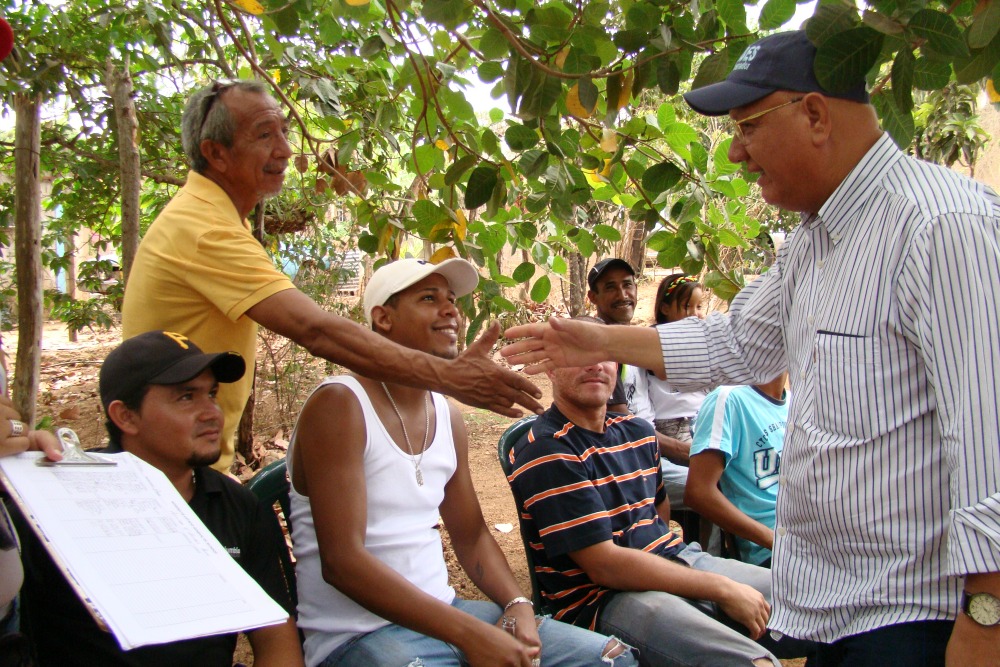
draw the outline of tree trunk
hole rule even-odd
[[[252,463],[254,459],[253,442],[253,426],[255,406],[255,378],[250,394],[241,417],[236,436],[236,441],[234,444],[235,451],[240,454],[248,465]],[[256,376],[256,370],[255,366],[248,371],[254,372],[254,379]]]
[[[18,310],[18,343],[15,380],[13,386],[13,401],[23,420],[30,425],[35,425],[36,396],[38,392],[43,325],[41,246],[41,196],[39,172],[40,152],[40,116],[41,94],[29,95],[20,93],[15,95],[15,243]]]
[[[634,220],[633,224],[625,224],[631,237],[627,240],[629,241],[628,252],[628,260],[639,276],[643,275],[645,266],[645,226],[643,222]]]
[[[119,154],[121,186],[122,246],[122,259],[123,281],[127,284],[133,262],[139,245],[141,165],[137,141],[138,124],[133,97],[134,92],[133,83],[129,69],[129,60],[127,55],[123,70],[117,70],[109,58],[106,64],[106,73],[105,84],[111,97],[116,119]]]
[[[69,231],[66,241],[66,247],[68,251],[68,262],[66,276],[66,293],[70,300],[75,302],[77,298],[77,264],[76,235],[75,231]],[[68,334],[69,342],[78,342],[78,331],[74,328],[70,326]]]
[[[568,254],[569,264],[570,286],[569,311],[572,318],[586,313],[587,271],[587,262],[583,255],[578,252]]]

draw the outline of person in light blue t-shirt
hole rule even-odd
[[[783,373],[769,383],[753,386],[722,386],[708,394],[698,415],[692,447],[685,501],[687,505],[735,536],[740,558],[747,563],[769,567],[774,537],[775,517],[781,454],[788,411],[785,387],[788,373]]]

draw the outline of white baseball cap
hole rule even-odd
[[[364,313],[369,326],[372,322],[372,311],[374,307],[384,305],[393,295],[402,291],[422,280],[429,275],[437,273],[445,277],[457,298],[466,295],[475,290],[479,281],[478,270],[469,262],[460,258],[451,258],[436,265],[421,259],[405,258],[384,265],[374,272],[365,290],[364,299]]]

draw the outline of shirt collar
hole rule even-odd
[[[858,213],[867,203],[878,188],[887,170],[904,155],[895,144],[886,131],[881,136],[841,183],[820,209],[817,216],[827,228],[831,240],[835,245],[847,231],[851,223],[855,221]],[[804,223],[812,222],[813,216],[805,216]]]
[[[221,209],[222,215],[229,219],[240,219],[242,224],[245,228],[250,229],[249,221],[241,219],[239,214],[228,194],[216,183],[210,179],[194,171],[189,171],[184,191],[214,207]]]

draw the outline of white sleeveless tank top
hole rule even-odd
[[[444,489],[457,467],[449,407],[444,396],[432,392],[436,421],[434,436],[420,462],[425,485],[417,485],[412,457],[401,450],[390,437],[376,413],[366,392],[357,380],[349,375],[326,378],[316,389],[335,382],[351,390],[358,399],[365,419],[367,435],[364,452],[364,464],[367,494],[367,520],[365,546],[368,551],[424,592],[448,604],[454,600],[455,592],[449,585],[439,531],[433,527],[439,523],[439,507],[444,497]],[[298,493],[293,486],[290,492],[292,525],[298,597],[298,627],[304,632],[306,665],[317,665],[339,646],[357,634],[373,631],[390,623],[358,604],[325,581],[322,576],[320,556],[309,498]],[[291,479],[293,455],[297,433],[297,427],[287,451],[288,472]]]

